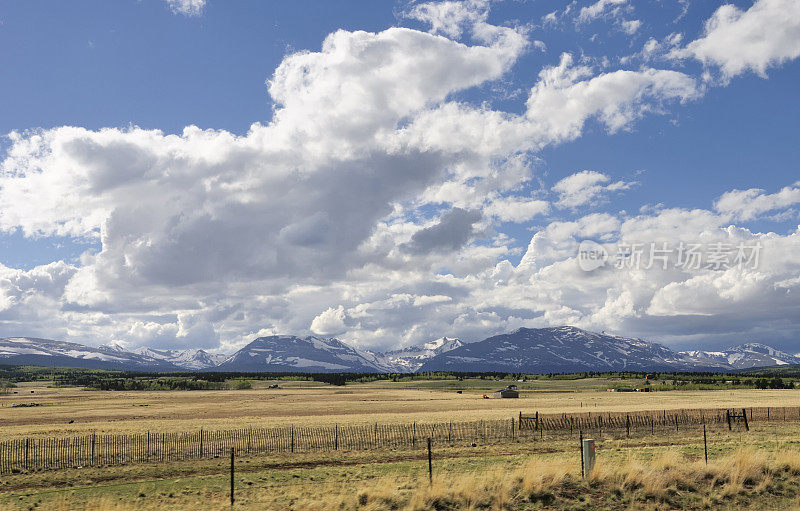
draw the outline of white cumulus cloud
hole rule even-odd
[[[189,16],[199,16],[202,12],[206,4],[206,0],[165,0],[174,13]]]
[[[332,307],[327,309],[314,318],[310,326],[310,330],[315,333],[322,335],[337,335],[343,333],[347,330],[345,323],[345,314],[343,305],[334,309]]]
[[[626,4],[628,0],[599,0],[591,4],[580,9],[577,20],[584,23],[600,17],[618,12],[621,6]]]
[[[566,177],[557,182],[553,187],[553,191],[560,194],[556,206],[573,208],[601,200],[610,192],[627,190],[637,183],[633,182],[618,181],[609,183],[611,179],[608,175],[595,171],[585,170]]]
[[[800,181],[791,186],[784,187],[778,192],[771,194],[762,189],[733,190],[723,194],[715,203],[715,208],[718,212],[729,214],[736,218],[743,220],[750,220],[769,212],[800,204]]]
[[[707,65],[719,67],[724,81],[750,70],[764,77],[768,69],[800,56],[800,3],[795,0],[757,0],[745,11],[732,4],[726,4],[718,8],[706,23],[703,36],[689,43],[685,48],[676,50],[671,54],[676,57],[692,57]]]

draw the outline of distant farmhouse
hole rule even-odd
[[[510,385],[507,387],[493,392],[493,398],[519,398],[519,393],[516,385]]]

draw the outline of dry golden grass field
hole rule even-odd
[[[701,428],[631,437],[609,432],[598,443],[598,469],[587,479],[581,479],[577,441],[571,438],[437,445],[434,452],[434,481],[429,485],[425,447],[370,451],[285,453],[236,457],[236,509],[450,510],[471,509],[800,509],[800,421],[754,424],[749,432],[716,428],[709,433],[709,465],[704,462]],[[0,440],[40,435],[61,436],[91,432],[191,431],[295,424],[310,425],[423,422],[480,419],[510,419],[520,412],[563,413],[594,411],[674,410],[687,408],[800,407],[800,390],[676,391],[644,393],[609,393],[604,390],[619,381],[589,379],[572,381],[538,381],[522,383],[521,399],[489,400],[481,396],[508,383],[478,380],[450,381],[377,382],[336,387],[310,382],[280,382],[281,389],[265,389],[270,382],[255,382],[252,390],[111,392],[49,387],[44,383],[18,385],[17,394],[0,395]],[[229,509],[229,461],[223,458],[110,467],[87,467],[0,476],[0,509],[192,509]],[[34,408],[11,408],[11,403],[40,403]]]
[[[566,381],[546,380],[522,383],[520,399],[482,399],[482,395],[510,383],[480,380],[454,381],[375,382],[337,387],[315,382],[279,382],[281,389],[267,389],[269,381],[255,382],[252,390],[208,391],[140,391],[120,392],[85,390],[77,388],[50,388],[43,382],[20,384],[16,394],[0,395],[0,440],[40,435],[69,435],[90,432],[193,431],[202,427],[208,430],[266,426],[371,423],[400,423],[484,419],[509,419],[520,412],[565,413],[592,411],[624,411],[694,408],[716,408],[753,406],[800,407],[800,391],[746,389],[711,391],[678,391],[643,393],[611,393],[604,390],[619,381],[587,379]],[[42,406],[30,408],[11,408],[11,403],[37,403]]]

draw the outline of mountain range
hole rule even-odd
[[[116,343],[99,346],[117,353],[128,353],[138,355],[148,360],[152,359],[159,360],[172,365],[175,369],[186,370],[201,370],[217,366],[228,357],[228,355],[218,354],[212,354],[200,349],[172,350],[165,350],[142,347],[128,351],[122,346]]]
[[[538,329],[521,328],[511,333],[493,336],[479,342],[463,343],[458,339],[444,337],[424,344],[386,352],[374,352],[357,348],[334,338],[285,336],[259,337],[232,355],[213,354],[202,350],[163,350],[144,347],[129,351],[116,343],[95,348],[67,342],[21,337],[0,339],[0,364],[83,367],[92,368],[155,371],[296,372],[374,372],[378,373],[435,371],[549,373],[591,371],[726,371],[787,365],[800,365],[800,358],[759,343],[748,343],[722,351],[674,351],[656,343],[564,326]]]
[[[715,363],[736,369],[747,369],[752,368],[799,364],[800,357],[792,355],[759,343],[748,343],[722,351],[689,351],[681,353],[707,364]]]
[[[162,350],[142,347],[132,350],[133,353],[144,356],[167,362],[183,369],[194,370],[200,370],[215,367],[228,358],[228,355],[220,354],[212,354],[200,349],[174,350]]]
[[[429,359],[417,370],[422,371],[459,371],[463,372],[496,371],[547,373],[592,371],[727,371],[750,368],[800,364],[800,358],[757,343],[746,344],[718,352],[691,351],[687,352],[677,352],[656,343],[606,334],[589,332],[572,326],[534,329],[521,328],[512,333],[494,336],[479,342],[467,344]]]
[[[156,371],[172,371],[181,369],[170,362],[108,346],[90,347],[74,343],[44,339],[17,337],[10,338],[0,338],[0,363],[19,365],[31,365],[55,367],[80,367],[97,369]]]

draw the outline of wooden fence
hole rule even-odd
[[[34,438],[0,441],[0,474],[94,466],[110,466],[140,463],[204,459],[224,456],[233,448],[242,453],[258,454],[383,449],[404,449],[424,446],[428,437],[436,444],[490,443],[519,440],[548,440],[578,435],[579,431],[601,437],[605,435],[642,435],[686,429],[699,424],[715,425],[727,429],[739,426],[727,423],[731,410],[703,409],[620,413],[545,414],[525,415],[506,420],[469,421],[419,424],[370,424],[338,426],[251,428],[221,431],[174,432],[170,433],[106,434],[95,433],[61,438]],[[800,408],[746,408],[750,423],[788,421],[800,421]]]
[[[630,412],[588,412],[576,414],[554,414],[542,415],[538,413],[527,415],[520,412],[518,419],[519,428],[522,432],[529,431],[590,431],[615,430],[638,431],[672,429],[680,430],[681,426],[700,425],[723,425],[730,429],[735,425],[743,424],[747,427],[747,422],[767,422],[800,421],[800,407],[750,407],[730,409],[700,409],[654,410]]]

